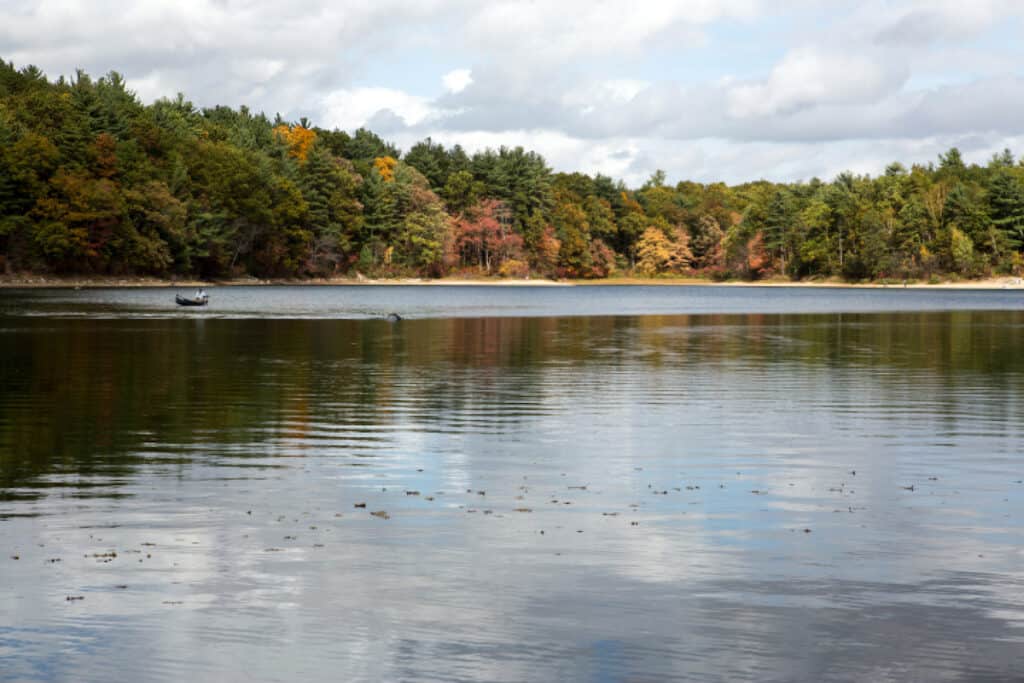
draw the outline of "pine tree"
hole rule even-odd
[[[1004,167],[998,169],[993,173],[989,188],[989,202],[992,222],[1003,235],[1011,248],[1017,250],[1024,248],[1024,184],[1015,176],[1013,172]]]

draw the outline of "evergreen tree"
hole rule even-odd
[[[992,173],[989,189],[989,203],[991,207],[991,221],[1000,232],[1010,248],[1020,251],[1024,246],[1024,185],[1019,176],[1005,166],[1001,166]]]

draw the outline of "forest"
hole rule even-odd
[[[447,148],[427,138],[403,152],[369,130],[340,131],[229,107],[198,108],[181,94],[145,106],[115,71],[95,80],[84,72],[50,81],[40,69],[0,62],[0,261],[4,273],[220,278],[420,277],[601,278],[621,276],[756,279],[930,280],[1019,274],[1024,267],[1024,168],[1008,149],[983,165],[967,164],[955,147],[928,165],[892,163],[877,177],[843,173],[833,179],[781,184],[762,180],[737,185],[670,182],[660,170],[635,189],[606,176],[553,172],[539,154],[517,147],[468,153],[458,145]]]

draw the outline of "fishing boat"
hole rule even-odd
[[[177,305],[186,306],[203,306],[207,305],[209,298],[205,293],[192,297],[184,297],[177,293],[175,298]]]

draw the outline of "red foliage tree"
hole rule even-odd
[[[614,271],[615,265],[615,252],[600,239],[596,239],[591,242],[589,247],[591,259],[591,264],[587,276],[591,278],[603,278],[607,277]]]
[[[770,260],[769,255],[765,247],[762,232],[757,232],[748,242],[746,246],[746,264],[749,275],[753,278],[756,279],[770,275]]]
[[[464,265],[473,265],[488,273],[496,272],[504,261],[510,259],[523,260],[523,239],[512,230],[509,212],[502,202],[490,199],[480,201],[455,221],[455,246]]]

